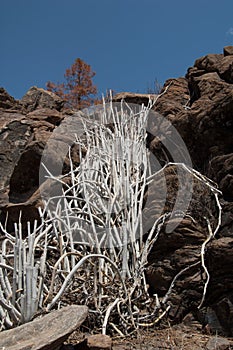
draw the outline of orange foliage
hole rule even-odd
[[[94,96],[97,92],[97,89],[95,85],[93,85],[92,79],[95,75],[95,72],[93,72],[90,65],[89,65],[79,58],[77,58],[74,63],[70,68],[66,69],[64,76],[66,83],[59,83],[47,82],[46,86],[48,91],[52,91],[66,101],[66,106],[76,109],[81,109],[89,106],[95,102]]]

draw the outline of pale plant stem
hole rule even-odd
[[[82,118],[85,140],[76,137],[75,143],[78,147],[79,163],[76,167],[73,162],[71,147],[68,153],[70,168],[68,174],[56,177],[44,166],[50,181],[59,183],[63,189],[61,195],[52,197],[45,201],[43,209],[39,208],[41,224],[28,225],[27,230],[28,236],[23,235],[21,220],[15,226],[15,236],[9,234],[1,223],[0,228],[5,235],[0,258],[0,320],[2,329],[10,327],[21,320],[24,322],[30,320],[37,311],[42,308],[49,310],[58,305],[65,293],[76,293],[79,303],[86,303],[101,324],[103,335],[110,326],[121,336],[141,327],[154,326],[166,315],[170,307],[167,302],[176,281],[184,273],[201,263],[206,275],[206,279],[201,304],[203,304],[210,276],[205,265],[204,255],[207,245],[216,234],[221,224],[221,205],[218,198],[220,191],[215,188],[215,184],[198,172],[182,163],[169,162],[153,175],[146,145],[146,125],[149,112],[159,98],[166,93],[171,84],[169,84],[162,94],[158,95],[154,101],[149,101],[149,107],[143,106],[137,112],[129,105],[122,102],[118,110],[111,101],[109,105],[104,104],[104,109],[94,120]],[[145,192],[150,183],[170,166],[179,167],[205,186],[213,193],[218,210],[218,221],[214,229],[207,218],[209,235],[201,247],[200,261],[184,268],[174,277],[166,294],[162,300],[157,296],[149,297],[145,274],[149,255],[167,221],[171,216],[171,212],[165,212],[155,220],[145,239],[142,216]],[[165,308],[160,315],[162,303]],[[120,321],[115,325],[114,317]]]

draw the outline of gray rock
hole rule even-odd
[[[231,349],[231,347],[232,343],[227,339],[220,337],[217,336],[215,337],[210,338],[206,345],[206,350],[227,350]]]
[[[39,182],[39,170],[41,157],[43,150],[55,127],[61,123],[65,115],[55,109],[43,108],[38,108],[30,112],[25,115],[25,111],[12,109],[0,109],[0,162],[1,166],[0,177],[0,209],[2,209],[1,222],[4,222],[8,211],[9,217],[7,230],[13,231],[13,222],[18,222],[19,212],[22,211],[23,223],[29,221],[34,222],[34,219],[38,219],[37,203],[34,199],[33,194],[38,190]]]
[[[81,325],[87,316],[88,312],[88,308],[84,306],[71,305],[52,312],[33,321],[10,330],[4,331],[0,333],[0,349],[11,350],[58,350],[71,333]]]
[[[159,95],[153,94],[145,94],[127,92],[123,92],[119,93],[112,97],[114,102],[119,102],[122,100],[124,100],[129,103],[141,104],[145,103],[143,104],[147,105],[149,101],[149,99],[157,99],[155,98]]]
[[[41,88],[35,87],[31,87],[28,91],[23,97],[21,101],[22,106],[28,111],[32,111],[38,108],[46,108],[55,109],[59,111],[61,110],[64,105],[64,101],[58,96],[52,92],[50,92]]]

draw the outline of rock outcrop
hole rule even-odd
[[[58,111],[61,111],[64,106],[64,102],[62,99],[52,92],[44,90],[45,89],[35,87],[31,87],[28,92],[24,95],[21,101],[22,107],[28,112],[34,111],[36,109],[45,108],[54,109]]]
[[[192,160],[193,168],[217,183],[223,195],[220,201],[223,210],[221,224],[218,234],[205,248],[205,263],[210,275],[205,302],[200,310],[199,308],[206,279],[202,275],[203,271],[198,262],[201,253],[200,249],[208,236],[208,226],[204,218],[206,212],[218,213],[211,191],[206,191],[204,187],[194,186],[193,196],[189,210],[190,217],[184,219],[172,233],[162,232],[149,257],[148,278],[151,292],[163,297],[175,277],[181,271],[190,266],[175,282],[168,299],[171,306],[170,319],[175,322],[182,320],[185,315],[192,311],[204,324],[211,323],[210,314],[214,312],[220,325],[222,334],[233,336],[232,320],[233,308],[233,277],[231,269],[233,262],[233,147],[232,139],[233,129],[233,47],[226,47],[223,54],[209,54],[196,60],[193,67],[189,68],[185,77],[170,79],[165,83],[162,96],[124,93],[114,96],[114,101],[119,101],[123,98],[130,103],[147,103],[151,97],[154,101],[154,109],[171,122],[182,137],[189,151]],[[51,134],[61,122],[70,112],[63,108],[63,102],[55,94],[33,87],[20,101],[16,101],[1,88],[0,93],[0,158],[1,162],[0,181],[0,203],[1,219],[3,223],[8,212],[8,230],[12,229],[14,221],[18,220],[19,212],[22,211],[22,222],[38,218],[37,208],[41,204],[38,192],[39,180],[38,175],[42,152]],[[176,183],[176,171],[171,167],[166,171],[170,182],[167,205],[174,203]],[[148,148],[160,159],[162,152],[157,138],[149,137]]]
[[[171,121],[182,137],[189,151],[194,168],[217,183],[219,188],[222,192],[221,205],[223,209],[221,226],[217,237],[207,246],[205,259],[210,276],[205,306],[199,309],[204,280],[197,276],[201,267],[195,266],[191,267],[189,273],[185,273],[176,280],[169,298],[171,306],[170,318],[176,322],[182,319],[188,311],[192,311],[204,324],[211,324],[213,331],[219,331],[226,335],[233,335],[232,323],[233,297],[233,278],[229,269],[232,264],[233,230],[233,181],[233,150],[232,146],[233,120],[233,47],[226,47],[223,54],[210,54],[196,60],[193,67],[189,68],[185,77],[174,79],[169,79],[165,84],[162,92],[167,91],[155,100],[154,110]],[[206,209],[212,207],[210,195],[197,187],[193,192],[192,204],[189,211],[196,221],[184,219],[171,235],[164,232],[157,241],[150,256],[150,262],[148,270],[148,281],[151,286],[151,292],[163,297],[176,275],[185,268],[198,262],[200,255],[200,248],[208,235],[207,226],[203,220],[206,214]],[[119,101],[123,95],[127,102],[136,103],[145,103],[145,99],[134,99],[132,94],[115,95],[115,101]],[[152,138],[148,147],[153,153],[158,155],[158,139]],[[168,195],[170,199],[174,197],[175,184],[169,188]],[[217,322],[212,322],[211,314],[215,314]],[[167,183],[172,182],[171,176]],[[202,202],[204,197],[206,202]]]
[[[15,100],[12,96],[10,96],[4,88],[0,88],[0,108],[3,109],[10,109],[14,108],[15,109],[19,108],[19,102]]]
[[[59,125],[66,115],[61,109],[63,105],[63,101],[53,93],[33,87],[27,93],[20,101],[16,101],[5,92],[0,96],[0,100],[3,100],[2,96],[4,95],[4,104],[0,103],[0,143],[1,147],[0,154],[1,167],[0,176],[0,210],[2,210],[1,219],[3,221],[7,211],[9,214],[8,227],[11,231],[14,222],[18,222],[19,213],[21,210],[23,222],[33,220],[38,217],[37,207],[41,204],[38,200],[37,192],[39,184],[39,168],[42,153],[47,141],[55,128]]]

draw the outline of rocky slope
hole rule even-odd
[[[0,134],[1,146],[0,157],[1,161],[0,184],[0,205],[2,212],[2,220],[6,213],[9,213],[8,229],[12,230],[13,222],[18,221],[19,210],[22,210],[23,221],[37,218],[38,197],[34,196],[39,186],[39,166],[42,153],[47,141],[56,127],[66,116],[62,111],[63,101],[55,95],[42,89],[32,87],[20,101],[16,101],[3,89],[0,90]]]
[[[193,67],[189,68],[185,77],[167,80],[163,89],[164,93],[157,99],[153,108],[171,122],[182,137],[189,151],[194,168],[217,183],[222,193],[220,200],[222,208],[221,226],[216,237],[209,242],[205,250],[205,260],[210,276],[205,302],[199,309],[206,278],[202,267],[196,263],[200,257],[201,246],[208,236],[208,226],[204,217],[209,215],[215,225],[217,209],[212,192],[194,181],[193,197],[189,209],[189,214],[172,233],[162,232],[151,253],[148,271],[148,281],[152,293],[156,293],[162,298],[177,274],[188,266],[193,265],[176,280],[169,296],[169,302],[172,307],[169,316],[171,321],[178,322],[187,317],[196,318],[205,325],[225,335],[233,336],[233,276],[232,272],[233,256],[233,143],[232,139],[233,129],[233,47],[225,47],[223,54],[209,54],[196,60]],[[8,230],[12,230],[21,210],[23,224],[38,217],[37,209],[41,202],[38,190],[40,161],[43,150],[51,134],[64,118],[74,113],[64,108],[62,100],[55,95],[42,89],[32,87],[20,101],[14,100],[4,89],[0,89],[0,158],[1,162],[0,179],[0,205],[1,221],[4,222],[8,212]],[[177,178],[176,170],[172,166],[166,170],[168,193],[167,207],[173,205],[176,194]],[[115,101],[119,101],[123,98],[129,103],[146,103],[150,97],[146,95],[125,93],[114,96]],[[149,137],[148,148],[162,161],[161,145],[156,138]]]

